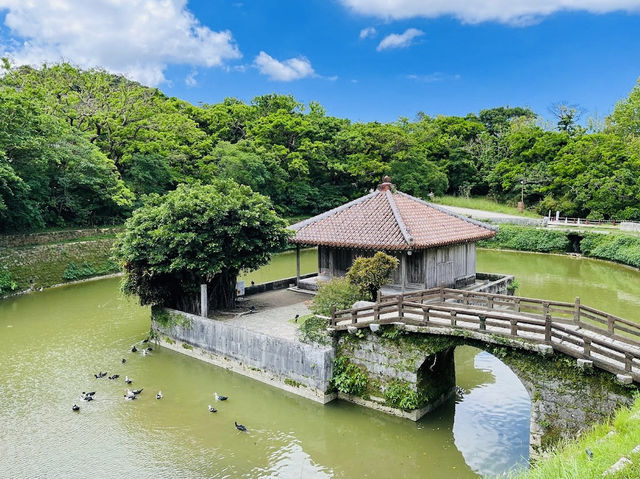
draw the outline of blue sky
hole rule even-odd
[[[194,103],[214,103],[230,95],[248,101],[254,96],[272,92],[292,94],[300,101],[318,100],[331,115],[364,121],[393,121],[402,116],[414,118],[417,113],[459,115],[501,105],[528,106],[548,118],[548,107],[556,101],[581,105],[589,116],[609,114],[616,101],[626,96],[640,75],[640,0],[574,0],[575,9],[567,11],[562,0],[477,0],[470,9],[468,1],[390,0],[290,0],[227,2],[216,0],[132,0],[128,2],[67,0],[35,2],[33,9],[16,0],[0,0],[3,26],[0,30],[0,47],[18,63],[54,62],[64,59],[84,67],[99,66],[122,73]]]

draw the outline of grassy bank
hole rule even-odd
[[[5,241],[13,241],[23,243],[19,246],[0,247],[0,296],[15,292],[47,287],[57,284],[118,272],[120,267],[111,260],[111,251],[115,238],[116,231],[77,230],[74,234],[66,234],[61,237],[60,232],[40,233],[36,236],[16,238],[4,237]]]
[[[516,207],[496,202],[485,197],[472,197],[468,198],[456,196],[443,196],[441,197],[434,197],[432,201],[434,203],[449,206],[468,208],[488,211],[531,218],[539,219],[540,215],[536,214],[535,212],[526,210],[520,214]]]
[[[632,407],[619,410],[610,422],[598,425],[574,441],[561,444],[553,450],[549,456],[537,462],[532,469],[517,476],[518,479],[580,479],[601,478],[605,472],[623,456],[631,460],[633,464],[628,464],[620,471],[607,477],[619,479],[640,477],[640,452],[632,452],[636,446],[640,445],[640,399],[637,398]],[[586,451],[592,452],[592,458]]]
[[[635,267],[640,269],[640,237],[617,232],[609,234],[574,232],[522,226],[501,225],[498,233],[495,238],[479,242],[478,246],[488,248],[506,249],[550,253],[579,253],[587,257],[603,259]]]

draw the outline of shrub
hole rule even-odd
[[[353,304],[363,298],[356,286],[350,283],[345,278],[337,278],[320,284],[318,292],[310,308],[313,313],[326,316],[331,315],[331,308],[334,307],[338,310],[351,308]]]
[[[570,243],[567,232],[508,225],[502,225],[499,230],[494,240],[485,240],[478,243],[479,247],[494,247],[524,251],[547,252],[564,252],[568,250]]]
[[[86,278],[97,275],[98,271],[92,266],[86,262],[84,262],[79,265],[74,262],[70,262],[67,266],[62,276],[64,280],[70,281],[80,279]]]
[[[408,410],[417,409],[419,405],[419,397],[416,391],[413,390],[407,381],[395,380],[385,389],[385,398],[388,404],[393,407]]]
[[[332,386],[339,391],[346,394],[362,396],[365,393],[369,380],[366,374],[359,368],[350,362],[349,359],[343,356],[340,356],[335,359],[334,364],[333,376],[331,380]]]
[[[16,282],[13,280],[10,272],[4,269],[0,269],[0,295],[9,293],[16,290],[18,286]]]
[[[358,287],[361,296],[372,301],[376,299],[377,291],[385,284],[389,282],[391,274],[398,266],[398,259],[382,252],[378,252],[372,257],[358,257],[354,261],[346,276],[347,280]]]
[[[327,331],[328,323],[326,319],[313,315],[310,315],[299,318],[298,325],[298,331],[302,342],[309,343],[314,343],[323,345],[327,345],[330,341],[329,336]]]
[[[629,265],[640,268],[640,238],[626,235],[609,235],[591,234],[586,236],[581,240],[580,245],[581,252],[587,256],[609,260]]]

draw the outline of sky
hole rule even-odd
[[[249,101],[255,96],[271,93],[291,94],[301,102],[318,101],[330,115],[361,121],[391,122],[403,117],[413,119],[419,111],[431,115],[464,115],[497,106],[527,106],[548,119],[552,103],[579,104],[586,117],[604,118],[619,100],[627,96],[640,76],[640,0],[255,0],[235,1],[205,0],[0,0],[0,52],[17,64],[37,64],[65,61],[84,68],[102,67],[196,104],[218,102],[229,96]]]

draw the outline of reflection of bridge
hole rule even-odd
[[[617,375],[619,381],[629,383],[633,381],[640,382],[640,325],[581,304],[579,299],[571,303],[444,288],[434,288],[399,295],[382,297],[375,303],[361,307],[332,312],[331,327],[336,330],[352,330],[378,324],[395,324],[399,327],[416,333],[462,335],[472,333],[474,338],[496,343],[501,338],[507,339],[510,345],[520,344],[527,349],[538,348],[542,353],[556,351],[578,359],[582,367],[594,366]]]

